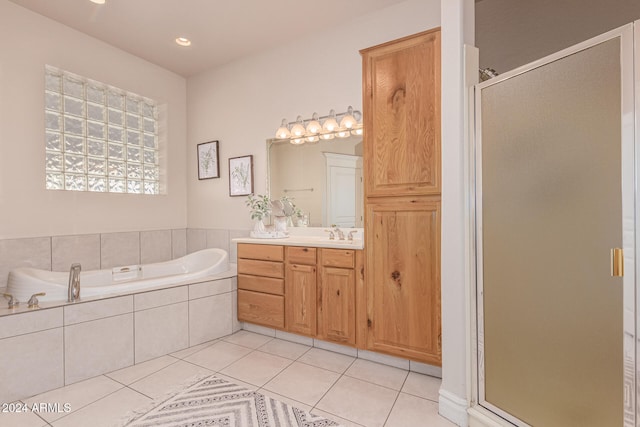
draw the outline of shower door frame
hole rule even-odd
[[[475,123],[471,125],[475,132],[470,156],[472,160],[470,176],[475,178],[470,187],[472,226],[472,241],[475,248],[475,286],[470,295],[473,313],[472,336],[472,400],[491,414],[484,421],[497,420],[491,413],[516,426],[524,427],[529,425],[485,400],[484,353],[484,343],[482,221],[482,126],[481,94],[483,89],[615,38],[620,38],[621,82],[621,159],[622,209],[623,241],[625,272],[623,279],[623,311],[624,399],[624,427],[640,427],[640,418],[635,415],[640,412],[640,404],[636,398],[638,394],[636,379],[640,374],[636,361],[639,357],[636,345],[636,330],[640,330],[640,319],[636,314],[636,306],[640,307],[640,295],[636,291],[636,278],[640,272],[640,266],[636,259],[640,244],[636,231],[636,224],[640,223],[640,198],[635,195],[640,189],[637,180],[636,170],[640,171],[640,157],[635,147],[640,144],[640,139],[634,130],[640,127],[640,118],[636,113],[640,108],[640,21],[636,21],[583,42],[474,86],[470,101],[474,105]]]

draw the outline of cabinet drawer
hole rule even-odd
[[[284,248],[280,245],[274,245],[252,244],[240,243],[237,248],[238,258],[242,258],[262,260],[273,261],[284,261]]]
[[[316,265],[316,248],[290,246],[286,248],[287,254],[287,262],[291,264]]]
[[[251,275],[272,277],[277,278],[284,278],[284,264],[281,262],[264,261],[260,260],[244,259],[238,259],[238,273]]]
[[[284,297],[280,296],[238,289],[238,320],[278,328],[284,328],[285,321],[284,312]]]
[[[242,289],[251,291],[262,292],[271,294],[284,295],[284,280],[275,278],[255,276],[240,274],[238,276],[238,289]]]
[[[354,268],[355,250],[331,249],[322,249],[322,265],[331,267]]]

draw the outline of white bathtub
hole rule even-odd
[[[229,269],[229,261],[227,252],[221,249],[212,248],[199,251],[171,261],[153,264],[117,267],[113,269],[82,271],[80,275],[80,298],[114,294],[131,293],[152,288],[182,283],[225,272]],[[17,268],[9,272],[7,291],[21,302],[25,302],[35,293],[45,292],[46,296],[38,297],[40,301],[67,301],[69,272],[55,272],[31,268]]]

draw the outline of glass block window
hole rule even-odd
[[[58,190],[150,194],[159,194],[160,187],[159,182],[158,110],[156,101],[48,66],[45,70],[45,97],[46,189]]]

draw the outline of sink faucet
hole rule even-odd
[[[68,295],[68,302],[74,302],[80,299],[80,280],[81,264],[75,263],[71,265],[69,276]]]
[[[337,235],[339,240],[345,240],[345,236],[344,233],[337,225],[333,224],[332,223],[332,228],[334,233]]]

